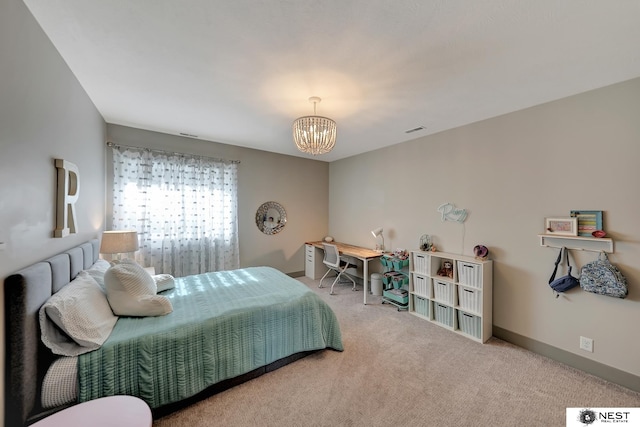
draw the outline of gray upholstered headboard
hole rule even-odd
[[[99,239],[95,239],[25,268],[10,276],[4,280],[5,297],[5,427],[25,426],[47,414],[40,406],[40,387],[47,368],[56,357],[41,343],[38,316],[39,308],[46,302],[48,298],[72,280],[82,270],[88,268],[99,258]]]

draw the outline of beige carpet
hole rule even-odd
[[[337,295],[329,295],[327,288],[317,289],[317,281],[299,278],[332,306],[341,324],[345,352],[323,351],[154,421],[154,427],[247,426],[389,426],[396,425],[431,426],[565,426],[565,407],[640,407],[640,394],[600,379],[494,338],[482,345],[404,312],[398,312],[393,306],[380,303],[380,297],[372,296],[367,306],[362,305],[362,291],[352,292],[349,285],[337,287]]]

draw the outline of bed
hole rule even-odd
[[[99,240],[95,239],[23,269],[5,280],[6,365],[5,372],[5,427],[27,425],[75,403],[108,395],[128,394],[140,397],[148,403],[157,417],[211,394],[256,377],[314,352],[327,348],[343,351],[340,329],[334,313],[321,299],[304,285],[280,272],[268,267],[256,267],[175,279],[175,287],[162,293],[172,303],[173,311],[165,316],[149,317],[119,317],[107,340],[96,349],[79,355],[73,363],[77,370],[77,393],[72,402],[59,403],[54,407],[41,401],[44,380],[52,364],[68,359],[55,354],[43,344],[39,319],[40,308],[75,278],[82,275],[98,261]]]

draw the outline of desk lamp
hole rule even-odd
[[[117,259],[120,260],[123,253],[133,253],[139,249],[137,232],[134,230],[116,230],[114,231],[104,231],[102,237],[100,249],[100,253],[105,254],[111,254],[112,258],[114,254],[117,254]]]
[[[382,245],[377,248],[376,250],[379,252],[384,252],[384,241],[383,230],[382,226],[371,231],[372,235],[377,238],[379,235],[382,239]]]

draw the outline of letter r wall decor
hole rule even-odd
[[[72,233],[77,233],[75,205],[78,199],[79,191],[79,171],[76,165],[62,159],[55,159],[55,167],[57,168],[56,227],[54,233],[54,237],[64,237]]]

